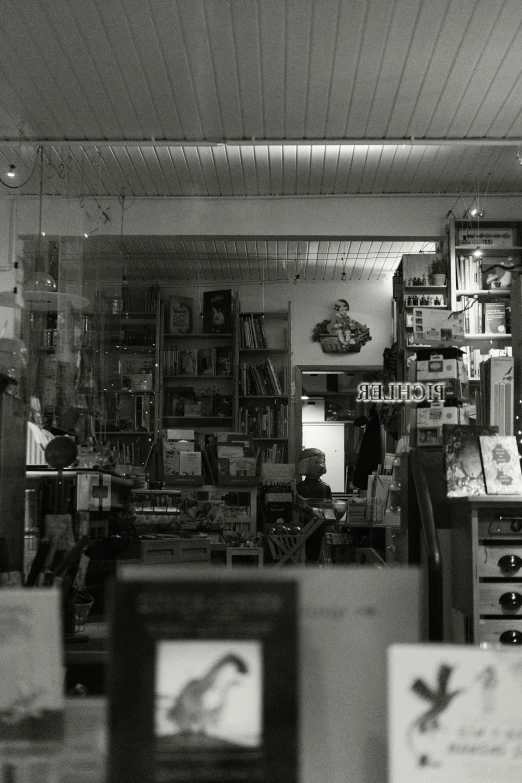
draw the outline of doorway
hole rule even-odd
[[[382,366],[362,365],[340,369],[339,365],[329,366],[317,366],[303,365],[295,368],[296,395],[295,440],[296,457],[303,448],[315,447],[325,452],[327,473],[322,477],[335,493],[346,493],[350,491],[352,478],[356,465],[363,432],[359,422],[369,413],[371,402],[357,402],[357,388],[360,383],[382,383]],[[380,460],[383,462],[386,449],[386,435],[382,431]]]

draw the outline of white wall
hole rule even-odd
[[[161,198],[135,199],[125,213],[124,234],[134,235],[262,237],[271,236],[291,237],[360,238],[410,237],[435,238],[444,234],[449,210],[472,202],[472,197],[457,199],[455,195],[435,196],[362,196],[240,198]],[[61,197],[44,198],[42,224],[46,232],[73,236],[96,228],[98,234],[118,235],[121,230],[121,207],[117,199],[99,199],[100,203],[110,216],[110,222],[100,223],[95,202],[87,197],[83,200]],[[522,198],[515,196],[491,196],[486,200],[487,219],[522,219]],[[21,234],[34,233],[38,225],[38,199],[34,197],[19,197],[19,230]]]

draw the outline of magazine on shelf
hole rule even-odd
[[[480,449],[479,436],[484,435],[495,435],[499,428],[474,425],[443,425],[443,449],[446,484],[448,497],[463,497],[486,494],[486,487]]]
[[[179,375],[193,376],[197,375],[197,351],[194,349],[179,350]]]
[[[167,388],[165,395],[166,400],[165,415],[168,417],[183,417],[185,414],[185,404],[194,402],[195,398],[195,391],[193,387],[187,387],[171,388]]]
[[[188,334],[192,332],[193,306],[193,299],[189,297],[173,295],[169,299],[168,322],[168,334]]]
[[[214,353],[214,349],[210,348],[202,348],[197,350],[197,374],[204,376],[206,375],[211,376],[215,374]]]
[[[522,474],[520,464],[520,457],[515,435],[492,435],[488,436],[482,435],[479,439],[485,478],[486,490],[488,494],[513,495],[522,495]]]
[[[205,291],[202,295],[203,317],[203,333],[232,333],[232,289],[227,290],[211,291]]]
[[[231,346],[217,346],[214,350],[214,356],[215,374],[219,376],[231,376],[232,372],[232,350]]]

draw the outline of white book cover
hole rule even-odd
[[[519,651],[503,649],[484,649],[463,645],[398,645],[390,647],[388,658],[389,783],[508,783],[520,783],[522,775],[522,659]]]
[[[0,621],[1,637],[0,660],[0,741],[30,740],[38,737],[43,740],[58,740],[63,734],[63,661],[60,611],[61,595],[57,588],[31,589],[11,588],[0,590]]]
[[[386,659],[388,646],[399,641],[413,643],[420,640],[420,575],[414,568],[379,569],[368,567],[299,570],[301,597],[300,624],[301,640],[300,696],[301,700],[301,730],[300,734],[302,783],[386,783]],[[410,783],[410,779],[404,778],[400,783]]]
[[[486,490],[487,494],[510,495],[522,495],[522,474],[516,437],[509,435],[494,435],[486,436],[480,435],[480,448],[484,471]]]

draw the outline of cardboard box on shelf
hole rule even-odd
[[[455,424],[460,423],[459,418],[459,408],[455,407],[432,406],[428,408],[417,408],[417,428],[423,428],[442,427],[443,424]]]
[[[467,369],[462,360],[454,358],[447,359],[441,358],[432,358],[428,360],[418,361],[416,364],[418,381],[431,381],[447,379],[455,379],[459,380],[463,383],[467,383],[468,379]]]

